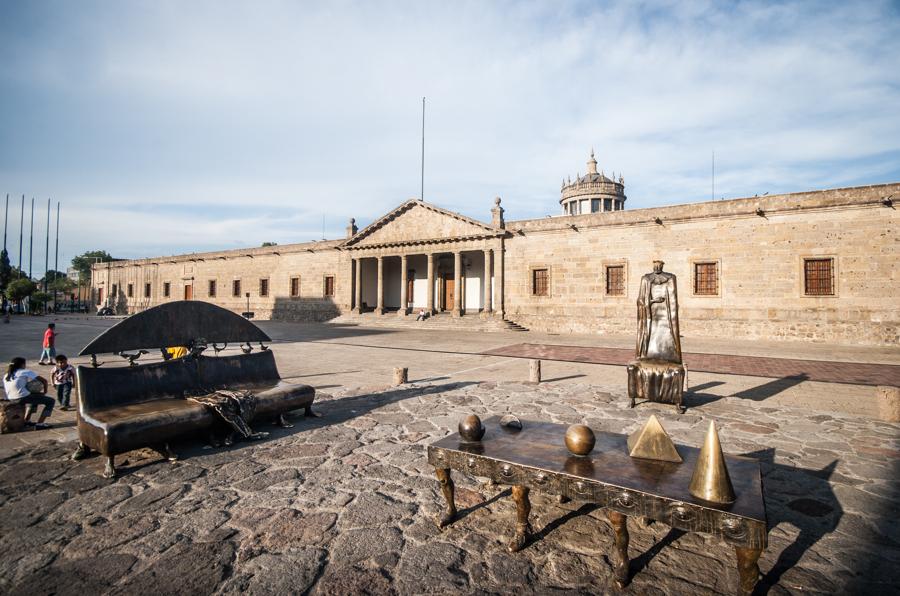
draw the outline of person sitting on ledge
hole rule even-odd
[[[54,402],[53,398],[45,395],[48,389],[48,381],[32,371],[25,368],[26,360],[22,357],[14,357],[10,363],[4,378],[4,387],[7,400],[25,404],[26,408],[24,417],[26,426],[34,425],[36,429],[51,428],[45,421],[52,413]],[[30,417],[38,405],[44,406],[37,424],[30,423]]]
[[[426,309],[421,309],[416,319],[417,323],[419,321],[424,321],[428,316],[425,310]]]

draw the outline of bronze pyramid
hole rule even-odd
[[[628,451],[631,457],[679,463],[683,461],[671,439],[655,415],[651,415],[643,427],[632,433],[627,440]]]
[[[694,497],[715,503],[726,504],[734,502],[736,498],[727,468],[714,421],[711,420],[704,444],[699,454],[690,484],[689,491]]]

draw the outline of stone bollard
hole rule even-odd
[[[404,367],[395,367],[393,374],[393,385],[398,386],[404,384],[408,382],[408,368]]]
[[[535,384],[539,384],[541,381],[541,361],[536,359],[532,359],[529,363],[529,382]]]
[[[891,422],[900,422],[900,388],[891,386],[877,386],[877,397],[879,414],[879,418],[884,421]]]

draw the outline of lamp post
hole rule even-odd
[[[249,319],[253,318],[254,313],[250,311],[250,293],[246,291],[245,295],[247,302],[247,308],[243,315],[245,318]]]

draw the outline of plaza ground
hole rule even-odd
[[[726,453],[753,455],[762,461],[770,543],[760,561],[763,593],[890,593],[900,582],[900,536],[896,513],[900,425],[878,421],[874,385],[857,382],[866,365],[881,364],[890,376],[900,363],[900,350],[791,343],[684,341],[684,350],[718,372],[690,371],[686,415],[652,403],[628,409],[622,365],[543,360],[543,384],[527,386],[528,359],[499,354],[540,354],[600,361],[614,360],[633,348],[632,337],[542,335],[531,333],[480,333],[264,322],[283,377],[316,386],[318,419],[295,417],[293,429],[272,429],[269,439],[225,449],[206,449],[198,439],[179,444],[183,460],[170,465],[148,450],[120,456],[121,477],[113,482],[100,478],[101,458],[69,463],[75,433],[72,413],[53,414],[55,429],[0,436],[0,550],[0,590],[9,593],[239,593],[449,593],[596,593],[610,590],[612,534],[600,511],[584,503],[559,504],[549,497],[534,496],[532,522],[537,535],[523,551],[511,556],[503,547],[513,529],[514,507],[506,492],[457,475],[458,499],[469,515],[441,533],[432,522],[442,502],[424,453],[425,446],[451,432],[462,415],[515,413],[523,419],[586,423],[599,431],[630,432],[655,412],[677,443],[699,446],[708,420],[716,420]],[[646,528],[631,526],[632,593],[732,593],[737,578],[733,550],[716,539],[678,532],[658,523]],[[0,355],[37,358],[41,331],[49,319],[18,317],[0,328]],[[72,355],[113,321],[59,316],[59,350]],[[800,362],[807,375],[778,376],[779,364],[750,358]],[[394,366],[409,366],[411,385],[389,388]],[[844,382],[822,382],[817,377],[845,376]],[[748,371],[747,364],[763,362],[769,367]]]

